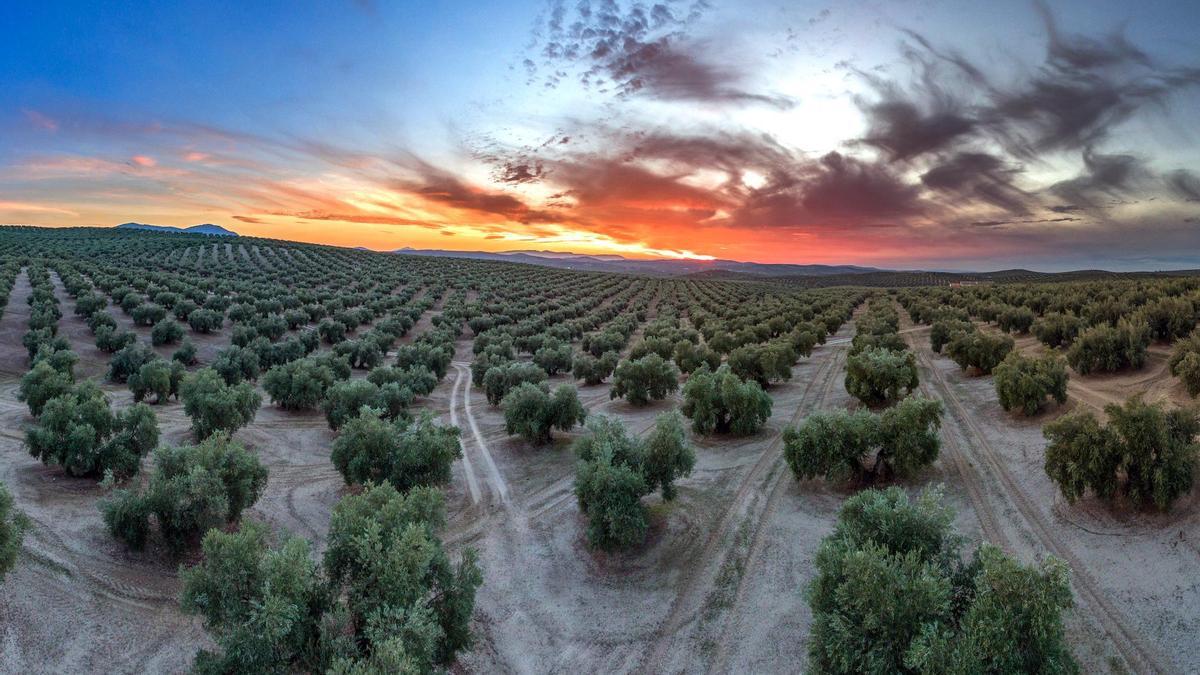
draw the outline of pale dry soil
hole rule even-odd
[[[447,490],[449,523],[444,536],[450,549],[477,548],[485,576],[474,621],[477,643],[454,668],[464,672],[794,672],[803,670],[811,615],[802,592],[813,576],[812,559],[850,488],[794,479],[782,459],[781,430],[814,410],[855,407],[841,383],[852,322],[795,366],[791,381],[770,388],[775,410],[766,429],[752,438],[693,438],[698,464],[672,504],[650,496],[651,528],[646,544],[633,551],[609,555],[589,550],[572,488],[575,462],[568,445],[580,433],[557,434],[551,446],[533,447],[504,433],[502,414],[470,382],[471,342],[464,338],[448,375],[422,405],[461,427],[464,455]],[[1198,507],[1191,495],[1169,515],[1118,513],[1088,501],[1073,506],[1063,503],[1043,472],[1041,424],[1058,410],[1030,420],[1010,416],[998,408],[990,378],[966,376],[948,359],[929,353],[927,334],[906,324],[906,334],[921,357],[923,392],[946,401],[942,455],[933,467],[903,485],[912,492],[941,484],[969,546],[987,539],[1029,563],[1054,554],[1071,564],[1077,606],[1068,615],[1068,630],[1085,671],[1193,672],[1200,668],[1200,648],[1194,638],[1200,613]],[[196,649],[211,644],[198,620],[178,610],[178,561],[157,547],[132,555],[105,533],[96,505],[104,491],[91,480],[72,479],[33,460],[21,445],[22,428],[32,422],[14,392],[27,363],[20,342],[28,315],[26,276],[21,274],[0,325],[0,476],[34,525],[17,566],[0,589],[0,672],[178,672],[186,669]],[[310,539],[321,552],[332,507],[347,490],[328,459],[333,436],[320,413],[287,413],[267,403],[237,438],[256,449],[271,471],[265,494],[247,516]],[[609,398],[607,385],[579,389],[589,412],[617,415],[636,433],[645,433],[658,414],[679,405],[679,396],[639,409]],[[61,329],[81,356],[80,373],[101,377],[108,357],[92,347],[92,336],[63,293]],[[177,401],[156,407],[165,442],[188,443],[188,421]],[[131,403],[127,388],[104,385],[117,407]],[[203,340],[202,359],[225,343],[227,333]]]

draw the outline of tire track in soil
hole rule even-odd
[[[768,523],[778,508],[779,499],[787,482],[784,478],[787,474],[785,461],[781,452],[766,478],[766,501],[762,513],[758,516],[742,572],[737,579],[733,601],[724,614],[725,619],[716,633],[718,639],[716,655],[706,672],[725,672],[725,664],[729,656],[729,641],[735,631],[728,630],[729,622],[733,620],[735,627],[741,620],[737,611],[745,597],[746,580],[761,552],[764,539],[763,534]],[[823,408],[837,379],[836,374],[841,372],[839,362],[844,362],[845,350],[839,349],[833,360],[830,369],[831,376],[826,377],[819,397],[809,405],[807,389],[805,396],[792,419],[792,424],[799,418],[800,412],[807,408],[808,412]],[[772,445],[773,449],[782,449],[782,433]],[[848,345],[848,342],[839,342],[838,345]]]
[[[462,454],[463,466],[473,504],[479,504],[481,500],[481,493],[477,478],[463,439],[460,433],[459,443]],[[451,393],[449,410],[450,424],[459,428],[458,414],[459,394],[464,377],[462,370],[455,366],[456,375]]]
[[[1142,643],[1141,638],[1127,626],[1124,618],[1105,596],[1089,573],[1086,567],[1071,550],[1055,538],[1050,525],[1024,492],[1020,490],[1007,467],[958,396],[953,391],[942,373],[932,364],[928,355],[922,349],[918,354],[918,359],[933,376],[933,381],[948,406],[952,421],[964,432],[964,436],[974,440],[977,454],[999,480],[997,485],[1027,524],[1027,528],[1045,549],[1068,564],[1072,571],[1071,580],[1085,604],[1090,606],[1092,615],[1108,635],[1111,642],[1134,672],[1143,673],[1169,672],[1162,665],[1161,659]]]
[[[943,433],[942,437],[951,450],[948,454],[966,489],[985,539],[1007,551],[1012,551],[1011,543],[1001,526],[994,510],[986,499],[986,489],[978,473],[971,467],[966,450],[960,442],[958,433]],[[908,335],[905,339],[910,348],[918,357],[918,368],[923,371],[919,387],[920,392],[928,398],[938,398],[930,389],[928,376],[932,369],[922,356],[921,348],[914,336]]]
[[[705,564],[691,567],[680,582],[680,590],[652,638],[653,644],[647,656],[637,669],[642,672],[664,672],[669,648],[688,619],[697,616],[709,594],[705,592],[713,585],[708,581],[720,571],[720,564]],[[759,484],[763,474],[779,464],[778,450],[782,443],[782,428],[777,436],[760,455],[754,465],[741,481],[732,501],[707,539],[699,559],[715,563],[718,556],[718,545],[732,537],[737,537],[734,531],[735,515],[751,506],[752,486]],[[787,424],[794,423],[805,409],[808,398],[816,382],[820,380],[820,388],[827,390],[839,369],[836,367],[843,350],[839,349],[829,357],[816,377],[807,383],[796,410]],[[738,520],[744,523],[749,514]]]
[[[509,497],[507,485],[480,431],[471,406],[471,388],[469,367],[461,362],[453,362],[453,366],[457,370],[459,378],[466,376],[467,380],[460,399],[467,421],[478,450],[482,456],[484,465],[487,470],[486,474],[490,480],[492,488],[500,498],[502,505],[507,509],[512,507]]]

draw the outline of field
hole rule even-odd
[[[1194,672],[1200,668],[1200,506],[1191,488],[1164,511],[1105,501],[1090,493],[1071,504],[1046,472],[1044,425],[1076,410],[1103,411],[1137,393],[1174,409],[1194,402],[1168,364],[1175,345],[1196,326],[1200,282],[1189,278],[1099,279],[1048,283],[1000,282],[962,288],[806,288],[799,283],[625,276],[446,258],[422,258],[255,239],[74,229],[0,229],[0,276],[11,285],[0,321],[0,479],[31,523],[16,565],[0,585],[0,672],[180,672],[214,643],[199,617],[180,610],[181,567],[201,560],[197,541],[177,553],[153,538],[143,551],[132,551],[110,534],[97,507],[111,489],[96,477],[74,477],[29,455],[24,430],[37,422],[17,394],[31,361],[25,338],[37,311],[28,298],[47,291],[61,310],[52,330],[77,357],[76,380],[95,379],[116,410],[134,405],[131,387],[108,376],[113,353],[100,348],[80,298],[102,297],[116,326],[169,361],[179,341],[151,347],[157,307],[178,318],[197,351],[190,373],[217,362],[235,340],[261,357],[251,383],[263,400],[252,420],[234,432],[270,472],[260,499],[240,517],[311,540],[315,555],[325,551],[333,507],[352,492],[330,458],[337,433],[319,409],[286,409],[275,403],[257,372],[298,359],[341,353],[354,362],[350,380],[365,380],[373,368],[429,352],[446,356],[437,385],[408,404],[458,428],[461,453],[445,486],[447,521],[440,535],[452,558],[475,548],[483,575],[470,624],[475,642],[451,666],[456,672],[794,672],[806,669],[813,614],[805,598],[818,548],[859,483],[795,478],[784,457],[785,430],[819,411],[866,409],[845,387],[848,360],[869,314],[894,309],[900,318],[895,334],[915,356],[921,393],[943,405],[938,458],[911,476],[886,480],[912,494],[940,484],[968,546],[989,541],[1024,564],[1054,556],[1067,564],[1074,603],[1064,616],[1068,643],[1083,672]],[[506,431],[504,409],[489,402],[472,369],[505,339],[518,363],[565,343],[572,353],[617,351],[622,362],[686,340],[726,355],[740,347],[788,342],[797,349],[784,373],[764,376],[771,414],[757,434],[687,434],[696,462],[671,501],[647,494],[648,528],[643,542],[616,552],[591,547],[574,488],[578,460],[570,447],[587,429],[553,430],[551,443],[539,446]],[[1067,399],[1028,417],[1001,409],[992,378],[932,350],[930,334],[945,307],[961,313],[984,335],[1006,335],[1006,310],[1029,308],[1037,320],[1057,311],[1052,301],[1079,297],[1080,316],[1136,316],[1155,326],[1160,300],[1185,298],[1192,313],[1166,335],[1148,335],[1144,365],[1082,375],[1071,370]],[[569,364],[548,377],[550,386],[572,385],[588,415],[611,415],[637,436],[649,435],[659,414],[682,406],[679,390],[641,406],[610,396],[611,377],[591,386],[573,376]],[[192,421],[177,396],[152,406],[164,445],[190,445]],[[1015,350],[1032,355],[1050,351],[1026,326],[1015,328]],[[200,307],[217,307],[218,324],[202,333],[186,321]],[[295,355],[278,346],[322,330],[314,349]],[[153,463],[148,455],[131,484],[144,483]],[[348,330],[344,337],[321,328],[334,319]],[[289,316],[277,332],[259,322]],[[254,337],[237,329],[259,324]]]

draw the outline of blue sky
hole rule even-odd
[[[51,225],[216,222],[250,234],[380,248],[411,246],[495,250],[521,248],[937,268],[1199,267],[1200,101],[1200,2],[1122,2],[729,2],[664,3],[406,2],[7,3],[0,12],[10,34],[0,45],[0,221]]]

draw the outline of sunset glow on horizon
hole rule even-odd
[[[929,3],[711,2],[619,3],[585,2],[462,3],[435,12],[421,3],[357,2],[248,7],[233,3],[185,7],[77,4],[64,24],[62,7],[9,6],[0,11],[20,35],[0,47],[0,81],[8,95],[0,107],[0,223],[57,226],[109,226],[128,221],[184,226],[210,222],[253,236],[389,250],[405,247],[481,251],[539,249],[590,254],[938,269],[1200,268],[1200,52],[1192,35],[1200,9],[1187,3],[1146,2],[1134,13],[1122,2]]]

